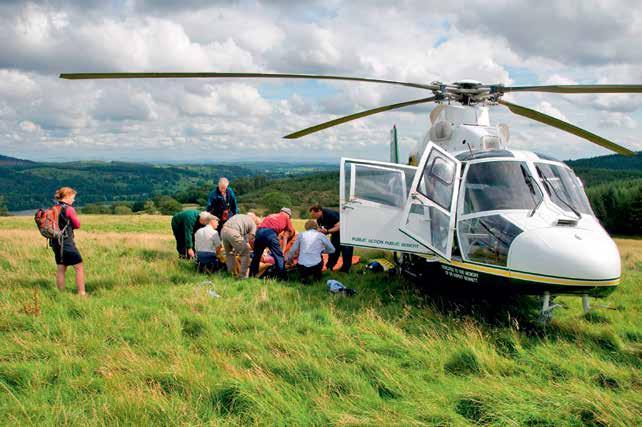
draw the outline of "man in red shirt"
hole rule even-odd
[[[255,276],[258,272],[260,260],[265,248],[269,249],[275,261],[277,277],[283,278],[285,273],[284,258],[278,236],[281,232],[285,232],[286,237],[294,235],[295,231],[291,221],[291,210],[288,208],[282,208],[279,213],[269,215],[265,217],[258,227],[255,237],[253,257],[251,262],[249,276]]]

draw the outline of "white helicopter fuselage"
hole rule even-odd
[[[480,285],[507,288],[517,293],[536,294],[540,293],[606,295],[620,283],[621,267],[618,249],[592,212],[581,182],[565,163],[532,152],[508,149],[508,128],[504,125],[490,126],[487,107],[479,107],[439,105],[431,115],[432,127],[419,147],[421,156],[416,167],[391,163],[343,158],[341,164],[341,238],[343,244],[383,249],[407,254],[418,255],[410,263],[417,270],[437,268],[444,278]],[[421,280],[431,280],[424,273]]]

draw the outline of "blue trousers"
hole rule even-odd
[[[254,243],[254,250],[249,272],[249,276],[255,276],[258,272],[260,260],[265,248],[269,249],[275,261],[275,265],[277,270],[277,276],[282,277],[285,271],[284,262],[284,258],[281,247],[279,243],[277,234],[274,230],[265,228],[259,228],[256,233]]]
[[[203,272],[205,273],[217,271],[222,267],[216,255],[216,253],[212,252],[200,252],[200,251],[196,253],[197,269],[199,272]]]

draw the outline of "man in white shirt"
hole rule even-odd
[[[200,272],[210,273],[219,269],[221,265],[216,255],[222,250],[221,241],[217,230],[219,219],[211,213],[205,211],[200,214],[199,219],[200,223],[206,223],[207,225],[201,228],[195,233],[194,240],[196,255],[197,267]]]
[[[318,227],[316,220],[308,220],[305,225],[305,232],[299,234],[294,244],[289,252],[287,261],[290,262],[298,252],[298,262],[297,267],[299,271],[302,283],[308,284],[311,276],[315,280],[320,280],[321,278],[323,263],[322,253],[334,253],[335,249],[329,239],[323,234],[317,231]]]

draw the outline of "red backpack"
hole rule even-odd
[[[61,241],[69,224],[67,223],[64,228],[60,229],[59,223],[59,219],[63,209],[63,205],[57,204],[45,210],[40,209],[35,213],[34,220],[42,236],[48,239],[54,239]]]

